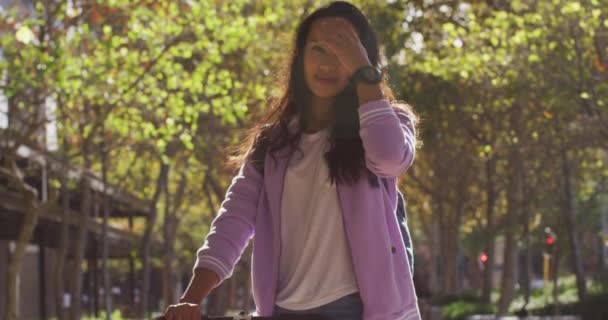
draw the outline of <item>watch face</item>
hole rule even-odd
[[[364,81],[371,83],[375,83],[379,82],[380,78],[380,74],[379,73],[375,68],[369,67],[370,68],[365,68],[363,74]]]
[[[382,78],[381,74],[379,70],[371,66],[365,66],[357,70],[352,78],[356,81],[362,81],[366,83],[372,84],[376,84],[381,82]]]

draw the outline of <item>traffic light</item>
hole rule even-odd
[[[482,253],[480,256],[480,260],[482,263],[486,263],[488,260],[488,255],[486,253]]]
[[[555,233],[552,231],[550,227],[546,227],[545,229],[544,246],[544,252],[549,255],[551,255],[554,253],[555,249],[556,240],[557,240]]]
[[[551,258],[555,252],[556,248],[555,249],[557,239],[556,234],[552,231],[550,227],[546,227],[544,230],[544,242],[543,265],[543,279],[545,283],[549,281],[550,263]]]
[[[482,252],[479,256],[479,265],[481,270],[484,270],[488,262],[489,258],[489,256],[484,252]]]

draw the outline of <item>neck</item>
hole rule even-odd
[[[334,98],[324,98],[313,96],[311,103],[311,110],[310,117],[308,123],[308,127],[303,131],[310,133],[318,131],[327,127],[333,121],[335,112],[333,104],[335,100]]]

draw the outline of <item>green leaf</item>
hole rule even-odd
[[[536,54],[530,54],[528,57],[528,62],[533,63],[538,62],[540,61],[540,57]]]
[[[35,39],[35,35],[34,34],[29,27],[25,26],[21,26],[16,32],[16,39],[21,42],[25,44],[29,44]]]
[[[557,47],[557,43],[553,41],[549,43],[549,47],[551,51],[552,50],[556,48]]]
[[[561,13],[565,15],[572,14],[576,13],[581,11],[582,8],[580,3],[578,2],[571,2],[562,7],[561,12]]]
[[[184,145],[188,150],[192,150],[194,148],[191,135],[190,135],[186,133],[182,133],[180,136],[180,139]]]
[[[455,28],[454,24],[450,23],[444,23],[442,26],[442,28],[446,33],[451,34],[453,32],[455,32]]]

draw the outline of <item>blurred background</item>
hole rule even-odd
[[[287,1],[193,0],[158,1],[88,0],[0,0],[0,317],[4,319],[129,319],[153,316],[178,299],[188,282],[197,250],[206,235],[235,172],[225,167],[226,157],[277,94],[296,23],[326,1],[300,0]],[[421,118],[419,147],[414,165],[400,180],[400,189],[405,193],[409,228],[413,238],[416,287],[424,319],[462,319],[473,314],[524,315],[574,315],[581,319],[608,319],[608,0],[492,0],[478,1],[440,0],[353,1],[366,13],[378,32],[386,58],[385,70],[396,97],[413,105]],[[236,267],[234,276],[217,288],[203,303],[203,311],[216,316],[255,308],[250,293],[250,246]]]

